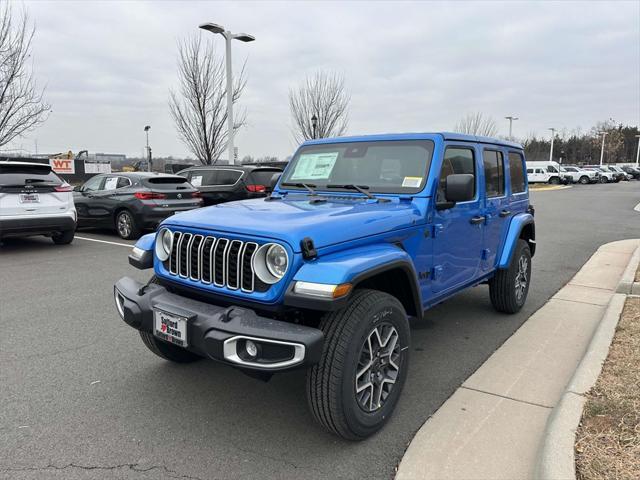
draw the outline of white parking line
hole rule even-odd
[[[131,249],[134,245],[133,244],[129,244],[114,242],[96,239],[85,237],[77,236],[77,234],[74,238],[74,239],[78,239],[108,244],[127,247]]]

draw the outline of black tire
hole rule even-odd
[[[601,176],[600,179],[600,183],[609,183],[609,181],[607,177],[605,176]]]
[[[55,245],[66,245],[72,243],[75,234],[75,230],[68,230],[64,232],[53,234],[51,238]]]
[[[494,276],[489,282],[490,299],[492,304],[496,310],[506,313],[515,313],[519,311],[525,303],[531,281],[531,254],[529,246],[525,240],[519,239],[508,269],[501,269],[497,270]],[[522,262],[526,262],[524,269],[524,274],[527,278],[522,277]],[[523,279],[526,282],[522,288]]]
[[[158,356],[166,360],[177,363],[191,363],[199,360],[203,358],[185,349],[163,341],[154,336],[152,333],[144,331],[139,331],[142,340],[146,347]]]
[[[549,184],[554,185],[559,185],[560,183],[560,179],[557,177],[551,177],[549,180]]]
[[[138,225],[133,215],[127,210],[121,210],[116,214],[115,221],[115,227],[118,234],[121,238],[126,239],[135,239],[139,238],[141,234],[141,230]]]
[[[144,331],[139,331],[140,336],[145,346],[155,354],[163,359],[177,363],[191,363],[202,359],[202,357],[185,349],[163,341],[154,336],[152,333]],[[159,283],[157,278],[155,275],[150,279],[149,283],[157,284]]]
[[[583,185],[589,184],[590,182],[590,180],[588,176],[581,176],[579,179],[579,183]]]
[[[307,400],[315,420],[328,431],[348,440],[361,440],[381,429],[393,412],[402,391],[409,365],[410,330],[406,313],[402,305],[395,297],[379,291],[362,289],[355,292],[345,308],[328,314],[322,320],[320,326],[326,336],[321,361],[307,372]],[[388,339],[383,347],[376,339],[375,331]],[[355,390],[358,379],[366,380],[359,395]],[[369,367],[365,370],[360,362],[363,356],[368,359]],[[390,348],[393,346],[391,355],[386,356],[385,347]],[[374,340],[380,348],[376,350],[373,346]],[[391,383],[389,372],[395,374]],[[385,398],[382,392],[388,387]],[[378,398],[374,406],[373,401],[374,396]],[[355,377],[358,371],[365,373]]]

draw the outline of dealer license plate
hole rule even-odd
[[[26,194],[20,194],[20,202],[23,203],[39,203],[39,194],[35,193],[28,193]]]
[[[187,319],[183,317],[166,312],[166,311],[155,309],[154,312],[154,333],[158,338],[182,347],[186,347],[188,345],[187,340]]]

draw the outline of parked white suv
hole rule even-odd
[[[0,238],[39,235],[50,236],[55,244],[68,244],[73,241],[77,219],[72,192],[72,187],[54,173],[49,165],[37,163],[0,161]]]
[[[572,176],[573,182],[582,184],[597,183],[599,182],[599,172],[592,170],[586,170],[579,167],[573,166],[565,166],[567,167],[562,167],[562,171]]]

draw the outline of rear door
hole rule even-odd
[[[126,198],[130,197],[131,193],[129,188],[132,184],[131,180],[127,177],[116,175],[107,175],[105,178],[100,190],[94,194],[90,200],[92,207],[92,215],[97,223],[107,226],[112,226],[114,219],[114,215],[117,208]]]
[[[481,153],[474,144],[446,143],[439,180],[436,203],[445,202],[445,193],[446,177],[451,174],[472,174],[475,179],[475,193],[473,201],[460,202],[448,209],[436,210],[434,214],[434,256],[433,287],[435,293],[449,291],[474,280],[479,274],[483,247],[484,203],[480,198],[479,171],[479,159]]]
[[[484,248],[482,258],[482,264],[484,271],[495,267],[497,254],[500,250],[512,213],[509,207],[509,202],[506,192],[506,186],[504,153],[501,149],[490,147],[483,149],[483,163],[485,202]]]
[[[72,201],[71,188],[59,177],[52,171],[50,166],[46,164],[37,164],[29,165],[7,163],[0,164],[0,216],[52,214],[64,212],[70,208]]]

